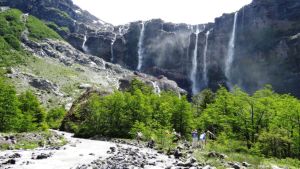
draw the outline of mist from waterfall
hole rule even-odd
[[[208,30],[205,35],[206,36],[205,41],[205,46],[203,52],[203,75],[202,79],[204,83],[204,85],[206,88],[208,84],[207,65],[207,54],[208,42],[208,38],[211,30]]]
[[[115,32],[114,37],[111,42],[111,50],[110,48],[111,52],[111,60],[109,61],[114,62],[114,54],[113,47],[117,37],[117,35]]]
[[[144,22],[142,22],[142,26],[139,38],[138,45],[138,64],[137,69],[139,72],[142,66],[143,58],[143,51],[144,53],[143,46],[144,36],[145,26]]]
[[[193,95],[197,93],[198,92],[197,85],[197,69],[198,65],[197,61],[198,59],[197,55],[198,51],[198,36],[200,32],[199,27],[197,24],[195,35],[196,35],[195,45],[193,54],[192,63],[192,67],[190,77],[191,82],[192,80],[192,93]]]
[[[236,25],[238,14],[238,12],[236,12],[234,16],[233,28],[232,31],[228,46],[228,50],[227,55],[225,59],[225,75],[227,79],[227,85],[230,90],[232,89],[231,75],[231,71],[232,63],[234,58],[235,46],[236,29]]]

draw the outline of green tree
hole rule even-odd
[[[22,127],[21,125],[20,131],[29,131],[41,129],[46,129],[47,127],[45,121],[46,117],[46,113],[40,104],[39,100],[37,98],[32,92],[28,91],[26,91],[19,96],[19,103],[20,101],[19,109],[21,110],[23,118]]]
[[[50,110],[47,114],[46,120],[49,127],[53,129],[58,129],[60,126],[64,117],[65,117],[66,113],[65,109],[62,107],[58,107],[60,108],[54,108]]]
[[[0,127],[0,132],[4,132],[13,131],[17,129],[19,122],[19,118],[20,112],[18,108],[18,101],[16,96],[16,92],[13,86],[12,86],[6,82],[1,77],[0,80]]]

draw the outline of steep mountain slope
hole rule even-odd
[[[199,25],[175,24],[156,19],[144,22],[135,22],[125,25],[115,26],[102,22],[87,12],[81,10],[69,0],[48,0],[44,1],[38,0],[12,0],[1,3],[4,5],[18,8],[48,22],[63,38],[76,48],[87,53],[94,55],[132,70],[138,70],[155,76],[163,75],[177,82],[179,86],[189,91],[197,92],[207,87],[215,89],[222,85],[232,88],[235,84],[251,93],[266,84],[271,84],[276,91],[283,93],[291,93],[296,96],[300,97],[300,92],[298,87],[299,75],[299,62],[300,2],[296,0],[254,0],[251,4],[244,7],[235,13],[227,14],[215,19],[215,23]]]
[[[81,51],[77,50],[65,41],[54,31],[48,27],[41,21],[31,15],[25,14],[16,9],[2,8],[4,10],[0,12],[0,36],[1,46],[0,44],[1,75],[4,74],[14,83],[18,91],[21,92],[30,89],[36,94],[47,108],[60,105],[65,106],[68,110],[71,106],[73,101],[88,89],[92,89],[102,92],[111,92],[118,89],[120,84],[123,84],[120,88],[124,88],[124,82],[128,82],[134,78],[137,78],[152,86],[167,90],[172,90],[178,92],[185,92],[178,87],[176,83],[163,77],[159,79],[142,74],[138,74],[114,64],[109,63],[100,58],[82,53]]]

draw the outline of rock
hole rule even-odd
[[[2,164],[8,165],[12,165],[16,164],[16,160],[14,159],[10,159],[8,160]]]
[[[282,169],[284,168],[279,167],[276,165],[272,165],[271,168],[274,169]]]
[[[15,153],[11,155],[10,154],[9,158],[20,158],[21,156],[21,154],[17,153]]]
[[[209,152],[207,156],[213,158],[217,158],[224,159],[228,157],[224,154],[223,154],[216,152]]]
[[[209,165],[207,165],[202,168],[203,169],[211,169],[213,168]]]
[[[80,84],[78,88],[81,89],[87,89],[92,87],[92,85],[90,84]]]
[[[116,147],[111,147],[109,148],[111,152],[115,152],[116,151]]]
[[[243,161],[242,166],[247,167],[251,166],[249,163],[245,162],[244,163]]]
[[[37,155],[35,159],[39,160],[48,158],[52,156],[52,154],[51,153],[47,154],[46,153],[42,153],[38,155]]]
[[[197,162],[196,158],[192,157],[190,157],[187,161],[191,163],[193,163]]]
[[[235,163],[231,166],[235,169],[241,169],[241,166],[239,164]]]
[[[178,159],[183,156],[181,152],[180,153],[179,149],[176,149],[174,153],[174,157],[177,159]]]

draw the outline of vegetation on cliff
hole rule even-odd
[[[22,34],[26,34],[27,29],[29,33],[28,35],[30,39],[37,40],[41,40],[45,38],[58,39],[62,39],[57,33],[48,27],[41,21],[34,17],[26,14],[22,14],[22,12],[15,9],[11,9],[0,13],[0,65],[1,67],[5,66],[9,66],[17,64],[24,63],[26,58],[31,55],[25,52],[21,45]]]

